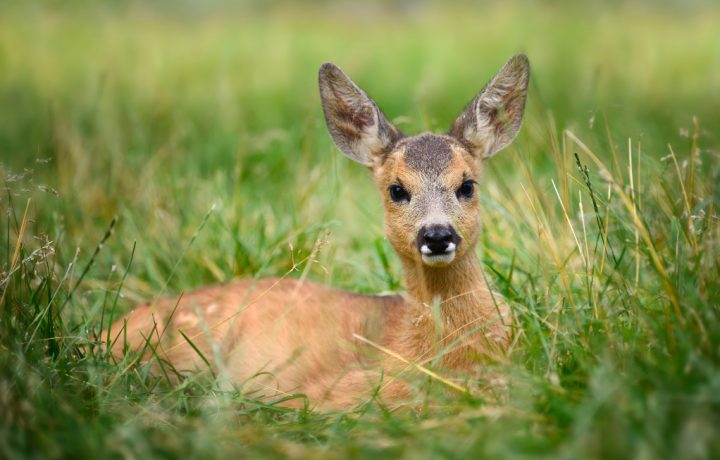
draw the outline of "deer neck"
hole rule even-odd
[[[443,355],[442,362],[447,368],[465,369],[475,364],[479,355],[488,355],[490,342],[506,341],[507,333],[499,312],[505,310],[504,306],[496,301],[488,288],[481,268],[473,252],[469,251],[447,267],[435,268],[413,261],[403,260],[408,297],[404,311],[401,331],[393,340],[395,348],[402,354],[422,362],[451,346],[452,350]]]
[[[409,295],[413,300],[411,309],[427,309],[438,303],[443,316],[449,319],[460,310],[482,310],[483,304],[489,293],[481,268],[473,252],[469,251],[446,267],[430,267],[420,262],[404,260],[403,264],[406,276],[406,287]]]

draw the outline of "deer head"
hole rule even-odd
[[[426,133],[410,137],[404,135],[389,121],[371,98],[334,64],[324,63],[319,70],[320,93],[327,126],[336,145],[345,155],[369,168],[384,200],[386,234],[399,255],[406,261],[433,267],[444,267],[473,251],[481,226],[480,212],[476,189],[486,160],[510,144],[520,129],[526,98],[529,75],[529,62],[525,55],[515,55],[466,107],[446,134]]]

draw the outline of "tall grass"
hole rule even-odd
[[[0,166],[4,183],[0,204],[5,212],[0,248],[0,457],[359,457],[396,456],[413,457],[710,458],[720,453],[720,262],[718,112],[720,53],[719,10],[652,10],[642,6],[620,8],[506,5],[471,8],[428,6],[408,12],[311,8],[257,12],[182,9],[183,14],[141,7],[63,7],[51,4],[8,6],[0,18]],[[255,395],[225,389],[210,375],[189,376],[177,382],[130,357],[118,363],[104,352],[102,326],[139,301],[237,277],[305,276],[354,291],[378,293],[403,289],[400,267],[383,235],[380,204],[364,171],[338,154],[325,130],[316,93],[316,69],[323,60],[334,60],[371,94],[393,120],[407,132],[443,129],[509,55],[526,51],[534,68],[526,125],[513,146],[490,162],[482,188],[484,231],[478,252],[492,285],[510,302],[517,320],[511,355],[492,372],[507,383],[505,391],[460,397],[439,391],[428,382],[426,402],[411,410],[393,412],[374,401],[348,412],[328,414],[286,409]]]

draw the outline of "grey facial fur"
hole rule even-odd
[[[444,136],[428,133],[410,138],[403,142],[405,149],[404,159],[406,164],[411,168],[415,170],[431,177],[437,177],[449,164],[453,153],[451,147],[453,141]]]

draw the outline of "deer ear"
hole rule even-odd
[[[348,77],[336,66],[331,63],[325,63],[319,69],[319,84],[321,100],[327,127],[336,145],[345,155],[362,164],[371,167],[377,159],[384,155],[401,136],[397,128],[390,123],[372,100]]]
[[[479,158],[488,158],[509,145],[518,133],[521,125],[526,100],[530,69],[529,61],[525,55],[519,54],[510,59],[490,82],[486,86],[468,105],[454,123],[449,134],[468,143]]]

